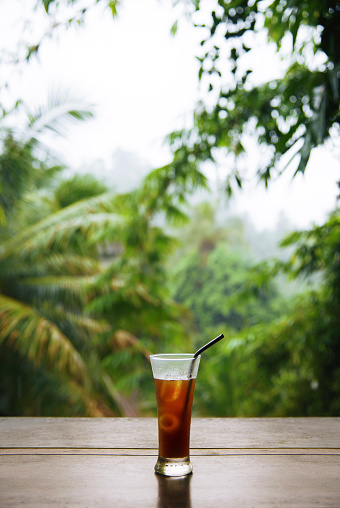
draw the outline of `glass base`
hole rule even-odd
[[[154,469],[156,473],[166,476],[170,476],[175,477],[188,475],[192,473],[193,469],[189,456],[188,457],[175,459],[171,458],[164,458],[159,456]]]

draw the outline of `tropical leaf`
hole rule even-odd
[[[0,248],[0,259],[4,259],[16,252],[22,260],[36,257],[49,251],[53,247],[57,247],[60,252],[69,248],[70,244],[74,239],[74,234],[79,231],[84,235],[88,235],[92,234],[94,240],[103,239],[114,236],[112,227],[116,226],[114,231],[118,232],[117,224],[120,228],[123,223],[123,218],[113,212],[114,193],[108,193],[108,194],[79,202],[69,206],[20,232],[13,238],[4,243]],[[105,231],[100,231],[99,226],[103,227]]]
[[[98,213],[72,219],[68,221],[64,221],[50,229],[43,229],[30,239],[26,239],[22,246],[24,249],[24,257],[29,256],[33,258],[37,257],[50,251],[59,252],[65,252],[70,249],[74,248],[81,251],[102,240],[118,240],[121,235],[121,228],[122,220],[113,214],[100,214]],[[81,236],[81,240],[77,241],[77,236],[78,232]],[[79,241],[84,244],[79,247]]]
[[[43,259],[39,259],[39,263],[33,263],[29,258],[27,261],[23,260],[18,264],[16,257],[10,256],[0,261],[0,277],[4,277],[8,279],[15,277],[26,277],[51,275],[69,275],[76,276],[89,275],[87,276],[98,274],[101,268],[101,262],[88,256],[60,254],[52,253]]]
[[[123,350],[131,347],[134,349],[141,351],[147,360],[150,361],[150,352],[141,342],[137,337],[126,330],[121,330],[116,330],[111,338],[111,343],[115,349],[119,350]]]
[[[77,380],[84,380],[86,369],[83,359],[79,353],[72,345],[68,338],[52,323],[35,311],[32,307],[8,297],[0,294],[0,344],[5,342],[8,347],[13,347],[22,355],[26,357],[33,363],[38,366],[48,365],[50,369],[70,375]]]
[[[107,5],[111,12],[113,18],[117,16],[117,7],[119,3],[119,1],[117,0],[109,0]]]
[[[61,305],[65,308],[66,306],[75,311],[80,312],[83,307],[86,303],[88,299],[88,290],[92,285],[94,278],[88,276],[84,277],[64,276],[55,277],[51,276],[35,277],[21,279],[18,281],[13,281],[12,286],[7,283],[7,293],[12,296],[19,297],[24,301],[28,303],[33,302],[35,306],[40,302],[44,302],[48,301],[53,302],[53,305]]]
[[[49,7],[50,4],[56,0],[42,0],[42,2],[46,11],[46,13],[48,13]]]
[[[6,215],[4,210],[2,206],[0,204],[0,227],[6,225]]]
[[[74,347],[79,351],[86,354],[92,351],[94,342],[97,338],[103,334],[112,333],[112,329],[108,323],[104,321],[99,321],[90,317],[72,312],[70,308],[55,305],[53,307],[42,302],[41,305],[37,305],[37,308],[42,315],[57,326],[70,340]]]
[[[82,121],[93,117],[93,112],[89,109],[89,105],[80,100],[74,95],[68,91],[64,90],[59,90],[50,94],[46,105],[42,106],[34,113],[29,113],[29,122],[26,130],[21,140],[24,145],[34,144],[40,140],[39,135],[45,131],[51,131],[55,134],[61,136],[65,135],[67,125],[76,121]]]
[[[54,195],[61,207],[63,208],[81,200],[101,195],[109,190],[104,183],[98,181],[93,175],[89,174],[80,175],[76,174],[71,179],[63,180],[54,193]]]

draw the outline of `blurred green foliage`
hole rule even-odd
[[[290,259],[255,262],[239,220],[216,225],[214,208],[204,203],[188,218],[188,195],[209,185],[201,164],[215,159],[218,151],[233,155],[235,163],[229,170],[223,189],[230,195],[234,186],[242,187],[244,177],[237,162],[244,155],[243,136],[253,134],[269,151],[271,159],[262,161],[258,176],[268,184],[283,155],[299,153],[296,172],[304,172],[312,149],[329,138],[339,122],[339,1],[303,2],[274,0],[265,4],[257,0],[218,0],[204,29],[199,76],[211,95],[209,106],[201,103],[195,112],[193,128],[168,135],[173,154],[172,162],[151,172],[136,191],[119,196],[89,175],[63,180],[61,167],[42,148],[40,135],[46,130],[61,134],[66,120],[77,121],[91,117],[91,110],[62,94],[28,117],[26,128],[20,137],[10,129],[1,129],[0,172],[0,412],[5,415],[82,415],[97,416],[155,414],[154,390],[149,362],[149,352],[192,351],[222,331],[227,337],[202,357],[195,402],[197,414],[213,416],[339,415],[340,408],[340,279],[340,227],[338,208],[323,225],[289,235],[282,244],[292,252]],[[283,77],[256,86],[252,81],[252,69],[242,64],[250,49],[247,40],[256,41],[257,25],[262,21],[269,38],[280,50],[287,35],[291,41],[290,62]],[[295,280],[305,279],[314,283],[295,295],[285,290],[284,278]],[[83,8],[65,23],[80,23],[87,12]],[[42,1],[47,14],[58,7],[59,1]],[[41,41],[27,49],[27,61],[38,52]],[[200,10],[200,0],[191,0],[193,21]],[[310,65],[310,54],[325,58],[321,66]],[[104,0],[115,16],[118,2]],[[188,223],[187,227],[175,233],[173,227]]]
[[[204,341],[221,328],[235,331],[260,322],[269,322],[280,314],[284,301],[273,278],[268,278],[268,268],[264,265],[256,266],[247,240],[242,221],[229,219],[221,226],[216,225],[214,206],[203,202],[192,212],[190,224],[183,228],[180,236],[185,244],[179,250],[170,266],[172,292],[175,299],[192,310],[198,332]]]
[[[39,136],[43,126],[50,128],[41,113],[37,117],[39,129],[34,128],[33,116],[29,118],[27,132],[16,136],[9,130],[3,131],[0,171],[1,193],[4,218],[0,231],[0,348],[2,368],[0,375],[0,409],[3,414],[22,415],[47,414],[138,415],[145,401],[135,396],[142,382],[150,383],[149,350],[162,339],[161,350],[169,343],[186,349],[186,311],[170,300],[165,282],[164,259],[174,242],[163,230],[153,224],[153,216],[159,207],[175,215],[176,205],[167,199],[150,200],[147,186],[130,194],[116,195],[90,175],[63,180],[59,174],[62,168],[51,165],[50,156],[43,152]],[[47,118],[52,119],[54,130],[59,118],[47,110]],[[68,117],[69,111],[58,104],[59,115]],[[71,118],[83,119],[83,115],[72,109]]]
[[[250,327],[243,328],[240,333],[230,335],[228,340],[219,346],[219,354],[212,357],[202,370],[201,374],[210,389],[210,384],[215,387],[214,392],[202,391],[201,397],[204,402],[199,407],[209,415],[284,416],[310,416],[321,415],[325,416],[338,415],[340,410],[340,336],[339,263],[340,255],[340,216],[338,211],[333,213],[325,225],[316,227],[309,231],[291,236],[284,244],[298,243],[291,261],[277,267],[293,277],[321,272],[322,280],[318,290],[312,289],[296,297],[293,302],[295,307],[283,308],[280,316],[269,323],[262,322]]]
[[[154,414],[155,406],[152,378],[148,358],[150,351],[193,351],[221,331],[227,337],[202,358],[196,393],[196,413],[203,415],[227,416],[298,415],[333,415],[339,413],[339,267],[340,225],[339,214],[336,210],[324,225],[289,235],[281,244],[294,250],[290,259],[254,263],[241,221],[234,220],[217,225],[213,206],[203,203],[187,219],[184,213],[186,199],[176,178],[161,190],[158,170],[150,173],[140,188],[129,194],[115,195],[91,177],[63,179],[34,155],[33,148],[9,137],[3,139],[4,149],[0,159],[1,177],[9,166],[26,185],[18,185],[10,205],[5,205],[6,220],[1,229],[0,274],[0,349],[2,366],[0,380],[2,414],[19,415],[121,415]],[[294,297],[283,296],[282,278],[316,277],[318,282]],[[157,226],[156,215],[165,218],[171,226],[186,219],[186,226],[178,230],[177,240],[167,232],[170,226]],[[31,165],[39,170],[29,172],[20,169]],[[11,163],[12,152],[20,164]],[[4,190],[8,181],[2,180]]]
[[[208,96],[199,103],[194,111],[192,128],[174,132],[168,136],[174,155],[173,166],[187,167],[207,161],[219,162],[222,154],[228,154],[229,171],[224,183],[225,190],[230,196],[235,188],[241,187],[247,176],[247,164],[242,163],[246,155],[246,138],[252,135],[264,149],[258,169],[258,176],[267,185],[272,177],[285,170],[294,158],[295,174],[305,171],[312,149],[339,133],[340,112],[339,107],[340,85],[340,2],[336,0],[289,1],[279,0],[217,0],[208,5],[202,0],[190,0],[192,24],[201,32],[201,51],[196,55],[200,65],[198,73],[202,89],[208,92]],[[252,51],[261,45],[263,31],[267,36],[268,43],[274,45],[280,59],[281,70],[278,76],[268,81],[254,77],[254,71]],[[267,55],[263,54],[263,64],[268,67]]]

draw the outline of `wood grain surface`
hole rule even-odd
[[[157,419],[92,418],[0,418],[0,507],[92,507],[130,508],[291,507],[340,507],[340,418],[206,419],[192,419],[191,459],[195,470],[192,476],[181,478],[166,478],[155,474],[153,470],[157,455]]]
[[[32,456],[7,456],[1,457],[0,469],[1,473],[0,506],[60,507],[69,506],[87,507],[91,506],[112,507],[167,507],[178,501],[180,506],[198,508],[240,506],[326,507],[331,506],[338,507],[340,499],[340,457],[331,455],[319,456],[244,456],[216,457],[202,456],[192,458],[194,469],[192,477],[183,481],[179,479],[167,480],[154,474],[155,456],[86,456],[39,455]]]
[[[0,418],[0,448],[69,448],[144,448],[157,449],[157,420],[153,418]],[[215,418],[193,418],[191,429],[191,448],[197,449],[212,448],[254,448],[340,448],[340,418]]]

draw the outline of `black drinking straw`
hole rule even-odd
[[[193,372],[193,371],[195,360],[199,355],[207,349],[214,345],[216,343],[223,338],[225,337],[223,336],[225,335],[221,334],[202,347],[193,355],[193,360],[190,366],[189,374],[189,378],[190,380]]]
[[[187,392],[183,410],[183,416],[185,415],[189,400],[192,382],[193,381],[192,376],[195,361],[198,356],[207,349],[214,345],[216,343],[223,338],[224,338],[224,334],[220,334],[220,335],[202,347],[193,355],[193,359],[190,366],[189,374],[188,379],[189,377],[189,384]]]
[[[198,356],[207,349],[214,345],[216,343],[223,338],[225,337],[223,336],[225,335],[221,334],[202,347],[193,355],[195,359]]]

